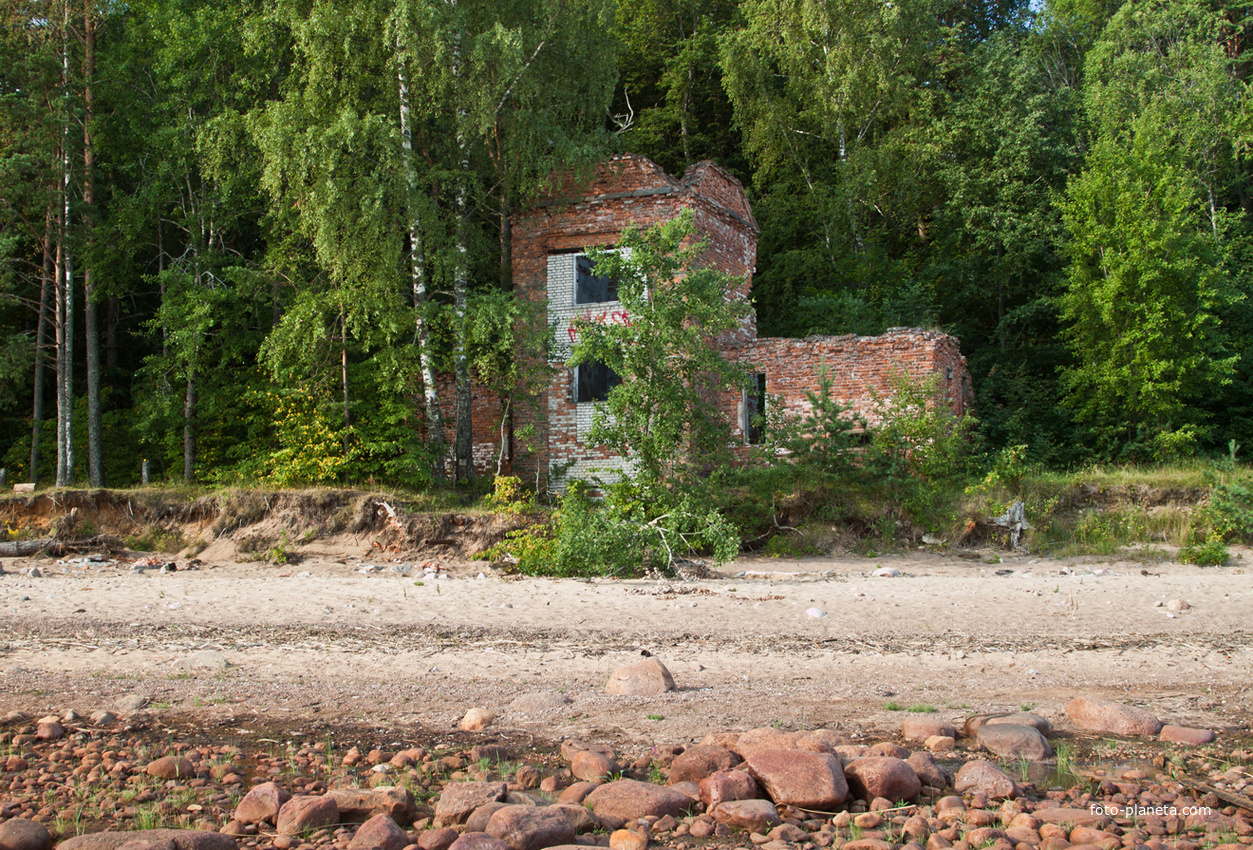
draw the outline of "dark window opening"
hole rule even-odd
[[[749,384],[744,393],[744,421],[741,426],[749,445],[757,445],[762,444],[765,434],[766,396],[766,373],[750,373],[749,378]]]
[[[598,276],[593,272],[594,261],[585,255],[579,255],[576,259],[576,304],[583,304],[611,302],[618,300],[618,282],[616,278],[605,276]]]
[[[621,377],[606,365],[598,362],[583,363],[576,368],[577,378],[577,388],[576,401],[581,402],[598,402],[605,401],[610,391],[622,383]]]

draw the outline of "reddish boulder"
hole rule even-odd
[[[762,750],[753,754],[748,760],[749,771],[776,804],[821,811],[830,811],[848,799],[849,789],[839,758],[831,754],[792,750]]]
[[[1131,736],[1153,736],[1160,732],[1162,724],[1158,718],[1144,709],[1124,705],[1100,698],[1080,696],[1073,699],[1066,706],[1066,713],[1075,724],[1086,730],[1104,734]]]
[[[164,780],[184,779],[194,777],[196,772],[193,764],[185,758],[177,756],[165,756],[149,763],[146,767],[146,773],[150,776]]]
[[[609,694],[628,696],[657,696],[677,689],[671,674],[658,658],[651,657],[614,671],[607,684],[605,692]]]
[[[348,850],[404,850],[410,843],[408,837],[391,818],[384,814],[377,814],[365,822],[360,826],[348,845]]]
[[[1215,733],[1209,730],[1171,725],[1163,725],[1158,740],[1192,746],[1199,746],[1211,743],[1216,739]]]
[[[671,815],[677,818],[683,816],[694,802],[690,797],[675,789],[634,780],[618,780],[598,787],[587,796],[585,803],[607,829],[614,830],[620,828],[629,821],[652,815],[659,817]]]
[[[767,800],[757,799],[727,801],[718,805],[710,812],[715,821],[733,828],[764,833],[783,822],[774,804]]]
[[[417,844],[420,850],[448,850],[451,846],[460,836],[456,830],[449,828],[435,828],[423,831],[418,837]]]
[[[844,769],[850,789],[854,795],[868,802],[876,798],[883,798],[893,801],[908,801],[917,798],[921,791],[921,782],[911,766],[901,758],[869,756],[850,762]]]
[[[506,782],[453,782],[445,785],[436,803],[434,814],[441,826],[464,823],[473,811],[486,803],[503,801],[508,793]]]
[[[901,727],[904,739],[908,741],[923,741],[932,736],[939,736],[956,737],[956,730],[951,724],[938,718],[926,717],[908,717],[902,721]]]
[[[303,832],[334,824],[339,820],[338,808],[333,798],[322,796],[294,796],[283,804],[276,819],[276,832],[286,835],[297,835]]]
[[[990,721],[976,730],[976,739],[980,745],[994,754],[1003,758],[1016,759],[1024,758],[1030,761],[1039,761],[1053,757],[1053,750],[1042,734],[1034,727]]]
[[[234,813],[233,820],[243,824],[257,824],[264,823],[275,824],[280,809],[291,797],[290,793],[273,782],[266,782],[253,787],[241,800]]]
[[[729,770],[715,773],[701,780],[698,792],[700,801],[705,804],[707,811],[726,801],[754,799],[760,797],[761,793],[758,784],[754,778],[746,772],[738,770]]]
[[[53,840],[47,829],[40,822],[18,817],[6,821],[0,825],[0,847],[4,850],[50,850],[53,846]]]
[[[743,759],[736,753],[721,747],[696,745],[689,748],[675,758],[671,765],[668,780],[669,784],[687,781],[699,782],[712,774],[722,771],[726,771],[742,763]]]
[[[513,850],[539,850],[556,845],[574,843],[576,832],[571,822],[564,814],[549,807],[506,806],[493,814],[485,831],[504,842]]]
[[[468,832],[463,834],[450,846],[448,850],[510,850],[509,846],[499,839],[483,832]]]
[[[991,762],[977,760],[966,763],[958,772],[954,780],[954,788],[960,794],[971,792],[984,792],[988,798],[1015,798],[1021,793],[1018,785],[1009,775]]]

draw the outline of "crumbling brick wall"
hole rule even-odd
[[[572,371],[562,367],[577,336],[577,321],[627,322],[630,318],[618,302],[575,303],[575,255],[587,247],[616,245],[627,226],[643,229],[672,220],[685,210],[693,211],[696,238],[706,241],[705,260],[714,267],[744,280],[734,297],[749,298],[759,230],[741,185],[734,177],[709,161],[694,165],[678,180],[647,159],[628,154],[603,163],[587,173],[569,175],[533,208],[514,217],[512,225],[514,285],[521,297],[545,304],[558,341],[553,363],[559,367],[533,413],[518,410],[516,427],[534,426],[537,433],[535,452],[514,452],[514,471],[558,488],[568,479],[593,476],[620,466],[623,460],[585,442],[594,412],[594,402],[577,402]],[[765,372],[767,395],[780,398],[789,411],[802,415],[810,409],[805,392],[818,390],[818,368],[825,363],[831,372],[834,396],[874,424],[873,394],[890,395],[894,380],[904,372],[916,379],[938,374],[938,399],[961,415],[971,395],[969,374],[956,339],[938,332],[895,327],[880,337],[834,336],[799,339],[757,339],[755,315],[740,328],[720,338],[716,343],[750,372]],[[727,414],[730,442],[744,444],[746,395],[726,392],[717,402]]]
[[[922,380],[936,374],[938,401],[946,403],[957,417],[965,413],[972,397],[969,371],[956,339],[943,333],[912,328],[892,328],[880,336],[868,337],[852,335],[807,337],[802,339],[763,338],[729,351],[728,356],[751,372],[765,372],[767,394],[779,397],[790,414],[804,415],[812,410],[806,394],[819,390],[819,370],[825,365],[832,384],[831,396],[865,419],[870,426],[876,424],[874,395],[889,397],[894,383],[902,377]]]

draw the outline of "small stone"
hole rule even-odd
[[[149,775],[164,780],[168,780],[195,777],[195,767],[188,759],[178,756],[165,756],[149,763],[144,771]]]
[[[111,725],[117,721],[117,716],[111,711],[101,709],[94,712],[90,715],[89,720],[93,725],[98,727]]]
[[[812,607],[807,609],[805,613],[812,618],[818,619],[827,617],[828,615],[826,611],[820,608]]]
[[[645,850],[648,846],[648,838],[640,833],[625,829],[620,829],[613,832],[610,836],[609,844],[610,850]]]
[[[900,570],[892,567],[883,567],[874,571],[873,575],[876,577],[885,577],[892,578],[901,576]]]
[[[1170,611],[1178,613],[1179,612],[1190,610],[1192,606],[1186,601],[1178,598],[1176,599],[1172,599],[1167,602],[1165,607]]]
[[[924,743],[928,750],[935,753],[948,753],[954,751],[956,746],[956,738],[949,736],[943,736],[935,735],[927,738]]]
[[[496,720],[496,712],[483,708],[471,708],[466,712],[461,721],[460,726],[463,731],[480,731],[494,724]]]
[[[670,672],[661,661],[652,656],[641,661],[619,668],[613,672],[604,691],[609,694],[624,696],[657,696],[667,692],[676,690],[676,685]]]
[[[57,717],[52,715],[41,718],[37,722],[35,735],[37,739],[45,740],[57,740],[61,738],[65,735],[65,730]]]

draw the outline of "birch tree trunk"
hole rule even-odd
[[[456,388],[456,426],[454,443],[455,481],[470,481],[474,479],[471,411],[472,399],[467,348],[468,316],[467,302],[469,279],[467,186],[470,173],[469,150],[465,135],[466,112],[463,97],[459,101],[456,124],[456,142],[459,160],[454,195],[454,209],[456,237],[453,278],[456,329],[454,347],[454,373]],[[460,27],[454,41],[453,60],[454,85],[460,90],[464,74]]]
[[[73,434],[74,297],[72,253],[69,242],[71,228],[72,174],[71,156],[72,118],[70,84],[70,3],[65,0],[63,8],[62,53],[62,81],[64,105],[62,163],[62,218],[59,236],[63,279],[62,332],[59,339],[63,352],[59,360],[59,370],[58,440],[63,449],[59,453],[58,486],[72,485],[74,478],[75,458]]]
[[[414,304],[415,337],[423,383],[425,413],[428,436],[427,443],[433,457],[433,474],[437,481],[445,478],[444,463],[447,447],[433,359],[430,350],[430,329],[426,314],[429,293],[421,230],[421,220],[417,199],[418,186],[417,171],[413,150],[408,76],[402,60],[397,71],[402,145],[409,191],[408,233],[409,237],[411,282]]]

